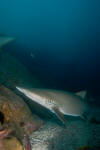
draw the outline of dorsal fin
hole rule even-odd
[[[85,99],[87,94],[87,91],[80,91],[75,93],[76,95],[81,97],[81,98]]]

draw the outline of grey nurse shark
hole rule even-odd
[[[16,38],[4,36],[0,36],[0,52],[2,49],[2,47],[10,42],[11,42]]]
[[[84,119],[85,115],[83,115],[87,112],[88,108],[88,105],[86,100],[85,99],[86,95],[86,91],[82,91],[77,93],[73,93],[64,91],[49,89],[40,89],[32,88],[34,89],[29,89],[18,87],[16,87],[18,90],[31,100],[37,103],[50,110],[51,112],[55,113],[58,118],[64,123],[66,122],[64,115],[79,116]]]

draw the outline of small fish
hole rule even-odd
[[[35,58],[35,54],[33,53],[30,54],[30,55],[32,58],[33,60]]]
[[[88,105],[86,101],[87,100],[84,100],[86,96],[86,91],[82,91],[77,93],[73,93],[64,91],[48,89],[27,89],[19,87],[16,87],[16,88],[31,100],[38,103],[39,104],[48,109],[52,112],[55,113],[58,118],[65,124],[66,120],[64,116],[64,115],[79,116],[83,119],[84,117],[85,119],[84,115],[88,109]]]

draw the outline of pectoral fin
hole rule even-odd
[[[60,111],[59,109],[60,108],[54,107],[52,108],[57,117],[61,120],[61,123],[62,121],[64,125],[65,124],[66,120],[64,116]]]

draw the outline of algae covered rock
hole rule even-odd
[[[26,141],[27,144],[26,138],[25,136],[29,137],[32,133],[40,128],[43,123],[43,122],[40,118],[35,115],[32,114],[30,110],[26,104],[23,100],[23,99],[18,96],[15,95],[17,94],[15,94],[9,89],[3,86],[0,86],[0,111],[3,115],[4,117],[2,121],[1,119],[2,124],[8,124],[10,127],[12,131],[16,138],[17,137],[23,144],[23,140],[24,138],[24,145],[25,143]]]
[[[32,87],[41,86],[40,82],[32,75],[31,74],[26,67],[22,64],[14,57],[8,53],[4,51],[1,53],[0,54],[0,83],[2,83],[6,85],[8,87],[14,87],[19,85],[20,86],[28,86]]]
[[[7,125],[5,126],[3,126],[1,131],[0,129],[0,150],[24,150],[23,147],[23,146],[19,140],[15,137],[10,135],[12,131],[10,128],[9,129]]]
[[[4,150],[24,150],[22,145],[16,137],[12,137],[10,138],[5,138],[3,141]]]

